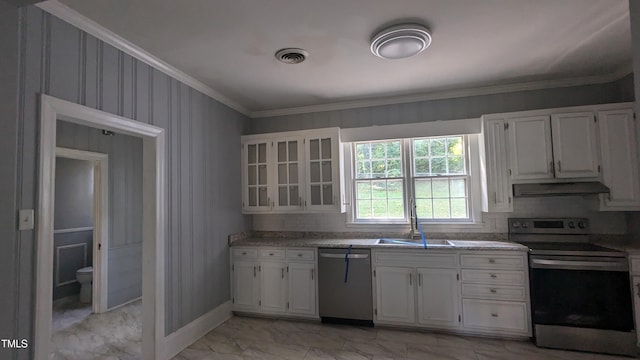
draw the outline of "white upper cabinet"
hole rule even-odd
[[[512,187],[508,172],[507,131],[507,124],[504,118],[496,119],[483,119],[483,137],[481,137],[482,143],[480,147],[481,155],[481,170],[483,173],[482,184],[483,182],[482,210],[488,212],[509,212],[513,211],[512,194]]]
[[[534,116],[532,117],[513,118],[508,120],[510,159],[512,175],[511,176],[512,180],[550,179],[554,177],[553,170],[553,161],[551,135],[549,116]]]
[[[290,213],[316,211],[343,211],[341,184],[342,164],[340,150],[339,128],[324,129],[244,136],[242,137],[243,171],[243,213],[271,212]]]
[[[569,178],[598,177],[599,171],[596,118],[594,112],[581,112],[579,113],[555,114],[551,116],[551,124],[553,139],[553,149],[555,176],[557,178]]]
[[[601,143],[600,152],[602,160],[603,183],[610,188],[610,194],[601,195],[601,210],[623,211],[628,210],[640,210],[640,183],[638,169],[635,120],[631,109],[603,111],[598,113]]]

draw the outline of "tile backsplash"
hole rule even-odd
[[[589,219],[593,234],[624,234],[632,230],[632,225],[628,226],[627,221],[640,222],[640,216],[629,215],[624,212],[606,212],[598,211],[599,201],[596,195],[582,196],[546,197],[532,198],[514,198],[514,213],[482,213],[482,224],[466,225],[427,225],[426,232],[470,232],[507,233],[507,219],[513,217],[583,217]],[[253,231],[296,231],[365,232],[369,231],[374,232],[383,230],[404,232],[409,230],[409,225],[359,225],[347,224],[347,215],[336,213],[313,214],[262,214],[253,216]],[[640,224],[633,229],[640,235]]]

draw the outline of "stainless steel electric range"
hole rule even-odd
[[[588,220],[583,218],[510,218],[509,222],[509,239],[529,247],[529,273],[533,328],[536,346],[627,355],[635,355],[637,350],[632,307],[632,293],[626,253],[589,243],[590,228]]]

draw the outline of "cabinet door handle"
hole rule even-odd
[[[496,262],[495,259],[489,259],[489,263],[494,264]]]
[[[254,277],[256,277],[256,266],[254,266],[253,269]]]
[[[498,314],[496,313],[491,313],[491,316],[494,317],[498,317]]]
[[[299,197],[299,207],[303,207],[303,205],[301,197]]]
[[[494,191],[493,193],[494,197],[493,195],[494,199],[494,204],[497,204],[497,192]]]
[[[420,273],[418,275],[418,285],[421,286],[422,286],[422,277]]]
[[[281,271],[281,278],[285,279],[284,278],[284,268],[282,268]]]
[[[492,273],[491,275],[490,273],[490,277],[494,279],[497,278],[497,275]]]
[[[314,280],[314,275],[315,269],[311,269],[311,279]]]
[[[638,290],[637,295],[640,299],[640,283],[639,283],[637,284],[636,285],[636,286]]]
[[[410,272],[409,277],[409,282],[411,286],[412,284],[412,275]]]
[[[491,290],[490,288],[490,292],[494,294],[497,293],[497,290],[492,288]]]

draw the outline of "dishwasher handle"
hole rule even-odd
[[[336,258],[343,259],[347,258],[352,259],[367,259],[369,256],[369,254],[351,254],[345,255],[341,254],[325,253],[320,253],[319,255],[320,257],[329,258]]]

